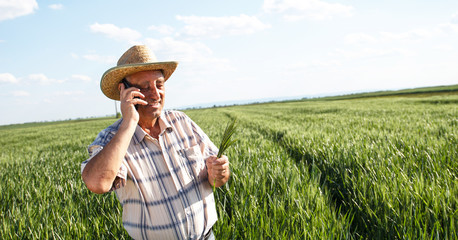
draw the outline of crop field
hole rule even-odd
[[[227,122],[234,118],[238,118],[238,127],[234,137],[238,141],[226,151],[231,163],[232,176],[227,185],[215,190],[219,220],[213,228],[218,239],[457,239],[458,225],[458,92],[443,92],[379,97],[319,99],[190,110],[184,111],[218,144]],[[121,207],[113,193],[101,195],[89,193],[81,179],[80,163],[88,157],[86,149],[100,131],[117,119],[102,118],[59,122],[0,126],[0,239],[130,239],[121,223]]]

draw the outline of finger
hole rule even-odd
[[[120,100],[124,99],[125,97],[124,98],[125,94],[125,89],[126,89],[124,85],[121,83],[118,85],[118,87],[120,94]]]
[[[207,164],[213,164],[213,162],[217,159],[216,156],[211,156],[207,158],[206,161]]]
[[[214,177],[215,176],[225,176],[226,174],[227,172],[228,174],[228,170],[224,169],[220,169],[222,170],[213,170]]]
[[[228,160],[227,156],[223,155],[221,157],[216,159],[215,161],[222,164],[226,162],[228,162]]]
[[[143,99],[145,98],[144,94],[141,93],[139,89],[131,88],[133,89],[125,89],[124,85],[121,85],[121,96],[120,94],[121,101],[129,102],[132,103],[137,104],[136,100],[134,99]],[[140,103],[139,101],[138,103]]]
[[[225,176],[229,174],[229,169],[227,168],[223,169],[212,169],[211,172],[214,177],[216,177],[220,178]]]
[[[119,89],[121,93],[125,88],[124,84],[122,84],[121,81],[118,85],[118,89]]]
[[[148,102],[142,99],[138,98],[134,98],[130,100],[127,100],[132,103],[134,105],[139,105],[137,104],[142,105],[148,105]]]
[[[220,172],[216,173],[213,173],[213,177],[218,180],[224,179],[226,176],[227,175],[226,172],[222,173],[224,172]]]
[[[218,170],[222,170],[230,168],[229,167],[229,163],[224,163],[226,164],[212,164],[212,169]]]
[[[126,89],[124,85],[122,84],[119,85],[120,91],[120,99],[123,100],[124,100],[128,99],[130,89]]]
[[[225,178],[225,176],[217,175],[213,177],[215,178],[213,179],[217,180],[221,180]]]
[[[136,89],[132,90],[130,94],[131,94],[132,98],[139,98],[144,99],[145,97],[146,96],[142,93],[141,93],[139,89]]]
[[[216,159],[212,164],[214,166],[218,166],[229,165],[229,161],[227,160]]]

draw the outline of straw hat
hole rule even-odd
[[[178,63],[173,61],[169,62],[158,62],[155,56],[146,45],[136,45],[127,50],[120,58],[117,63],[117,66],[109,69],[103,74],[100,84],[102,92],[109,98],[115,100],[120,100],[120,94],[118,86],[122,79],[131,74],[142,71],[157,70],[162,70],[165,80],[169,78],[177,67]]]

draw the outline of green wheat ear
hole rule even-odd
[[[237,126],[236,124],[237,120],[238,119],[234,118],[233,121],[228,123],[224,132],[221,142],[219,146],[219,150],[217,156],[217,158],[220,158],[223,154],[227,148],[237,141],[238,140],[232,140],[231,142],[231,138]]]

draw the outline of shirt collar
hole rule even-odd
[[[172,132],[172,127],[170,123],[168,122],[164,113],[163,111],[158,119],[161,131],[159,135],[161,135],[166,131],[170,132],[171,130]],[[133,140],[135,144],[139,144],[144,139],[147,134],[138,124],[134,133],[134,135]]]

